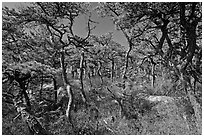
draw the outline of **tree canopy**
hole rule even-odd
[[[17,131],[18,133],[7,129],[4,124],[3,134],[48,134],[131,134],[133,130],[124,131],[124,133],[119,132],[112,124],[112,130],[109,124],[101,122],[106,114],[104,106],[106,104],[110,107],[114,99],[120,108],[122,118],[131,119],[140,119],[135,123],[140,123],[142,118],[140,116],[147,111],[151,110],[152,106],[151,100],[142,98],[139,94],[143,93],[149,96],[168,96],[162,99],[176,98],[183,102],[188,101],[194,112],[195,124],[197,129],[195,134],[201,134],[201,129],[202,81],[202,4],[198,2],[128,2],[103,2],[95,4],[84,2],[35,2],[23,7],[12,9],[5,6],[2,9],[2,74],[3,90],[2,92],[3,104],[13,104],[3,106],[3,119],[9,120],[14,115],[20,115],[27,125],[30,133],[23,131]],[[121,32],[127,42],[127,45],[122,45],[117,41],[113,39],[114,32],[108,32],[100,36],[94,34],[93,32],[99,22],[93,19],[93,13],[97,13],[100,18],[109,18],[115,27],[115,31]],[[74,27],[76,19],[81,16],[87,16],[86,25],[87,34],[83,37],[75,34]],[[7,117],[6,112],[10,109],[16,109],[17,113],[12,113],[10,117]],[[90,112],[92,117],[88,120],[93,122],[87,127],[86,119]],[[52,131],[55,125],[59,130],[61,124],[65,126],[59,131]],[[65,119],[63,123],[57,125],[56,121],[60,122],[60,119]],[[99,111],[104,113],[100,121]],[[146,106],[142,105],[137,102],[145,102]],[[77,26],[78,29],[83,29],[82,26]],[[138,132],[133,134],[140,134],[139,129]],[[148,134],[143,132],[141,134]]]

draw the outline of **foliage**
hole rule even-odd
[[[200,134],[201,129],[202,95],[202,46],[201,48],[202,20],[201,3],[180,3],[174,2],[170,3],[162,2],[108,2],[98,3],[94,10],[91,9],[92,3],[72,2],[38,2],[29,4],[27,7],[22,7],[18,9],[11,9],[3,6],[2,13],[2,105],[3,134],[34,134],[30,131],[37,129],[33,125],[37,124],[48,133],[55,134],[105,135],[138,134]],[[107,17],[111,19],[117,31],[121,31],[128,43],[127,47],[122,46],[118,42],[113,40],[113,32],[108,32],[100,36],[94,35],[92,32],[96,27],[97,22],[92,20],[92,12],[97,12],[100,18]],[[86,15],[87,36],[81,37],[75,34],[73,27],[77,18]],[[30,117],[39,122],[32,123],[28,121]],[[66,89],[69,85],[70,90]],[[27,114],[26,117],[21,114]],[[68,110],[69,115],[66,114]]]

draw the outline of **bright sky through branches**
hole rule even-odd
[[[92,15],[91,19],[94,21],[99,22],[99,24],[96,24],[96,26],[95,30],[93,30],[92,34],[100,36],[101,35],[105,34],[109,32],[114,32],[113,35],[114,40],[119,43],[123,46],[127,47],[127,41],[121,31],[116,30],[115,27],[110,18],[102,18],[97,15],[96,11],[92,11]],[[82,15],[77,18],[76,18],[73,30],[74,30],[74,33],[81,37],[86,36],[87,32],[86,28],[87,26],[87,20],[88,18]],[[6,6],[10,8],[16,8],[20,6],[24,6],[28,4],[29,3],[21,2],[3,2],[2,5],[2,7]],[[91,2],[93,8],[94,8],[98,5],[97,2]]]

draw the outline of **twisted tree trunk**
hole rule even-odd
[[[129,44],[129,48],[126,54],[126,57],[125,68],[122,78],[125,79],[127,78],[126,74],[128,69],[129,63],[129,59],[130,53],[132,49],[133,44],[132,43],[130,39],[129,38],[126,33],[124,33],[127,39]]]
[[[43,126],[42,126],[34,115],[32,115],[30,109],[29,110],[27,106],[26,106],[22,100],[22,98],[21,94],[18,94],[13,100],[15,108],[16,106],[17,111],[21,116],[23,121],[27,124],[28,128],[29,128],[30,134],[35,135],[46,135],[51,134],[48,131],[43,128]]]
[[[71,111],[73,107],[73,93],[71,89],[71,87],[68,81],[67,77],[66,70],[64,62],[65,57],[64,56],[64,52],[66,52],[62,49],[60,53],[60,62],[62,70],[62,76],[65,89],[67,92],[69,99],[67,108],[66,113],[66,115],[73,128],[74,128],[74,124],[73,124],[71,115]]]
[[[200,17],[196,16],[196,5],[199,3],[193,2],[195,3],[190,3],[190,9],[191,13],[190,14],[189,19],[186,19],[186,11],[188,10],[186,6],[188,4],[186,3],[179,3],[180,5],[180,21],[182,26],[185,30],[187,35],[186,34],[187,40],[187,48],[188,52],[185,56],[186,59],[187,60],[182,63],[181,72],[181,77],[183,81],[184,85],[184,88],[186,88],[186,91],[189,99],[194,109],[196,119],[196,123],[197,129],[198,134],[202,134],[202,120],[201,115],[202,109],[198,102],[196,100],[195,96],[192,91],[193,91],[190,80],[188,75],[186,75],[186,69],[189,65],[194,57],[197,44],[196,41],[197,36],[196,32],[197,26],[200,20],[202,21]]]
[[[20,87],[21,89],[20,94],[24,96],[27,106],[28,109],[31,110],[31,105],[30,100],[26,91],[27,89],[26,85],[25,87],[25,82],[19,82]]]

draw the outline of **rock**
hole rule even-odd
[[[154,104],[155,104],[152,108],[150,112],[142,118],[143,131],[142,134],[148,134],[155,135],[153,134],[166,135],[178,135],[189,134],[189,130],[188,125],[185,120],[182,116],[181,111],[180,113],[179,108],[176,104],[176,102],[174,98],[173,97],[163,96],[149,96],[145,99]]]

